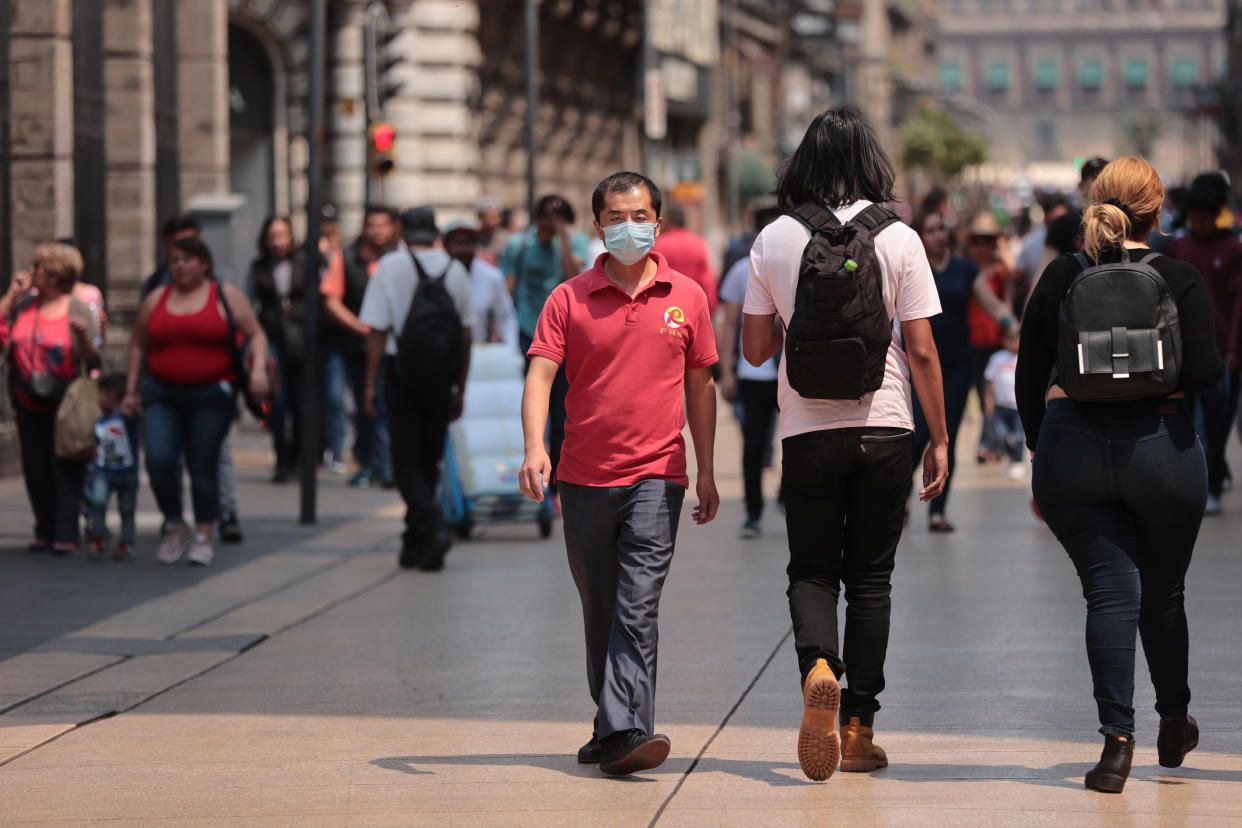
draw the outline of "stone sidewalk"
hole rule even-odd
[[[732,427],[722,421],[720,475],[725,502],[720,519],[703,529],[685,520],[663,602],[658,723],[674,742],[670,760],[655,772],[617,781],[576,763],[573,752],[589,736],[592,711],[584,683],[580,612],[559,536],[540,542],[532,526],[485,527],[477,540],[454,549],[442,574],[402,573],[394,567],[397,510],[381,508],[59,637],[0,665],[0,813],[4,824],[160,823],[222,825],[834,825],[846,817],[891,825],[1138,824],[1237,825],[1242,818],[1242,690],[1237,638],[1242,612],[1236,596],[1242,565],[1236,552],[1242,494],[1225,499],[1226,516],[1206,522],[1188,584],[1195,713],[1204,729],[1201,746],[1178,771],[1155,765],[1153,697],[1140,668],[1138,750],[1132,779],[1121,797],[1085,792],[1080,780],[1100,752],[1082,635],[1083,603],[1073,567],[1028,509],[1025,485],[963,463],[951,511],[958,533],[931,536],[918,508],[899,551],[887,687],[876,730],[893,764],[875,775],[838,774],[822,785],[803,779],[794,752],[801,705],[784,593],[785,537],[777,514],[769,514],[761,540],[736,541],[741,516]]]

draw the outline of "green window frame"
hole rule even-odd
[[[988,64],[985,74],[985,85],[988,90],[992,92],[1003,92],[1008,90],[1010,85],[1010,68],[1008,63],[1003,61],[999,61]]]
[[[1127,59],[1124,64],[1123,75],[1124,82],[1127,87],[1134,89],[1146,88],[1149,81],[1149,66],[1147,58],[1138,57]]]
[[[1046,92],[1055,90],[1059,84],[1059,67],[1055,60],[1049,59],[1041,59],[1034,65],[1032,74],[1034,86],[1038,91]]]
[[[1081,61],[1078,68],[1078,78],[1080,86],[1087,90],[1099,90],[1103,85],[1104,72],[1102,60],[1093,58],[1088,58]]]
[[[940,64],[939,71],[939,85],[942,90],[950,92],[954,92],[961,91],[963,87],[963,74],[961,62],[955,61],[945,61]]]

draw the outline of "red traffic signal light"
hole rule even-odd
[[[374,149],[378,152],[388,152],[392,149],[395,133],[392,127],[387,124],[379,124],[374,128],[372,138]]]

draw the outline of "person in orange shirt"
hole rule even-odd
[[[393,208],[371,204],[365,210],[363,227],[359,237],[331,260],[320,286],[327,320],[325,327],[326,350],[324,368],[325,427],[330,463],[337,470],[343,469],[344,444],[347,424],[344,403],[346,384],[351,388],[356,413],[354,455],[361,468],[349,481],[349,485],[364,488],[374,485],[392,486],[393,475],[386,409],[382,396],[376,403],[378,417],[368,417],[363,405],[366,373],[366,340],[371,328],[359,320],[363,295],[380,258],[398,246],[398,214]]]

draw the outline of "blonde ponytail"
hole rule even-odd
[[[1108,250],[1120,248],[1131,233],[1133,223],[1122,208],[1113,204],[1092,204],[1086,209],[1083,220],[1084,230],[1084,249],[1091,260],[1098,261],[1103,253]]]
[[[1090,259],[1098,262],[1104,252],[1122,247],[1125,241],[1143,241],[1154,227],[1164,200],[1164,188],[1158,173],[1147,161],[1137,157],[1124,157],[1105,166],[1092,186],[1083,219],[1084,249]]]

